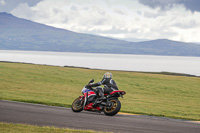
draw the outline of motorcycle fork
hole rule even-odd
[[[84,93],[84,104],[83,108],[87,105],[88,101],[88,91],[85,95]]]
[[[78,102],[78,105],[80,102],[82,106],[83,102],[84,96],[80,97],[80,98]]]

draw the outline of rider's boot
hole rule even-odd
[[[104,100],[104,93],[101,91],[99,91],[99,95],[100,97],[96,99],[92,106],[94,107],[98,107],[96,106]]]

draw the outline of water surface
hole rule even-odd
[[[0,61],[22,62],[29,63],[40,64],[60,66],[67,66],[84,67],[96,69],[119,70],[128,71],[132,71],[155,72],[171,72],[189,74],[193,75],[200,76],[200,57],[196,57],[174,56],[163,56],[143,55],[139,55],[117,54],[107,54],[85,53],[81,53],[59,52],[54,52],[32,51],[18,51],[4,50],[0,50]]]

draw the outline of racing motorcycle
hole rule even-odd
[[[94,107],[92,106],[95,101],[97,97],[97,95],[94,90],[93,88],[88,89],[85,85],[82,90],[82,92],[83,96],[80,96],[74,100],[71,107],[73,112],[81,112],[82,110],[91,111],[99,112],[101,113],[103,111],[105,115],[110,116],[116,115],[120,110],[121,106],[120,100],[119,102],[118,97],[122,97],[122,99],[124,94],[125,96],[126,92],[124,91],[116,90],[112,92],[109,94],[104,94],[104,98],[102,102],[97,104],[98,105]],[[93,83],[94,81],[94,79],[93,79],[87,84]]]

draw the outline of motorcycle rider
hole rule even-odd
[[[102,81],[96,83],[90,84],[88,86],[89,88],[93,87],[97,87],[92,90],[96,91],[98,98],[97,98],[92,106],[95,107],[97,106],[97,104],[102,102],[104,97],[104,94],[108,94],[115,90],[118,90],[117,84],[115,82],[112,78],[112,73],[108,72],[106,72],[103,77]],[[104,88],[100,87],[98,87],[102,85],[104,85]]]

